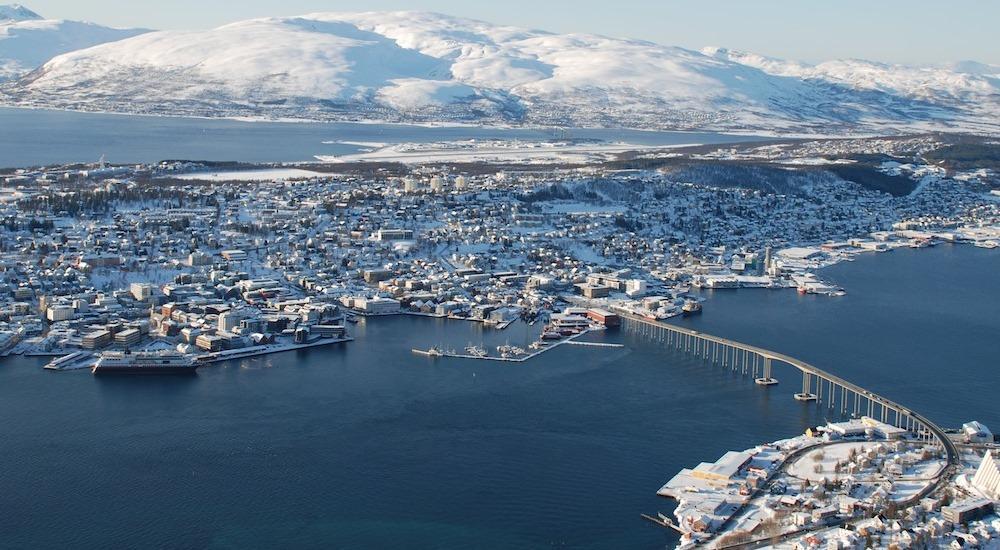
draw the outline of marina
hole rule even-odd
[[[483,350],[476,348],[476,352],[458,353],[453,350],[442,350],[438,348],[432,348],[428,350],[412,349],[412,353],[435,358],[442,357],[460,359],[468,359],[520,363],[528,361],[537,357],[562,345],[574,345],[611,348],[618,348],[625,347],[621,344],[613,344],[576,341],[591,332],[604,329],[604,327],[590,327],[572,335],[550,343],[544,346],[536,348],[534,352],[526,353],[522,350],[521,355],[517,356],[490,356]]]
[[[398,315],[373,318],[357,325],[352,344],[222,362],[194,377],[99,378],[95,384],[76,376],[46,376],[39,367],[48,359],[8,356],[0,369],[0,384],[12,389],[1,410],[10,421],[1,467],[21,470],[39,483],[10,482],[6,487],[8,499],[45,498],[51,513],[42,521],[29,509],[13,508],[0,521],[14,547],[27,539],[47,547],[63,547],[91,523],[125,525],[123,518],[149,519],[150,530],[124,529],[129,539],[154,545],[170,532],[160,528],[166,503],[171,521],[194,521],[232,544],[392,546],[400,535],[455,546],[495,549],[545,546],[554,535],[571,547],[663,548],[679,540],[677,530],[648,527],[640,512],[672,519],[672,503],[654,493],[672,474],[735,450],[786,438],[826,422],[828,408],[793,401],[798,379],[774,370],[781,385],[765,390],[727,369],[707,368],[702,361],[629,330],[598,331],[578,340],[625,344],[620,354],[569,344],[535,358],[530,368],[506,368],[499,362],[453,359],[432,362],[409,351],[434,344],[460,350],[472,340],[491,350],[509,340],[521,345],[536,337],[519,323],[500,333],[457,321]],[[940,378],[921,356],[939,360],[934,349],[948,349],[953,369],[970,378],[987,376],[996,350],[982,339],[996,328],[996,295],[984,292],[999,266],[989,250],[941,245],[927,250],[899,251],[836,266],[823,276],[851,289],[848,300],[746,290],[705,293],[706,314],[674,320],[700,332],[723,335],[802,358],[895,399],[949,427],[963,421],[940,395],[961,395],[971,413],[999,426],[991,389]],[[94,497],[129,505],[111,510],[109,521],[75,515]],[[916,303],[921,307],[919,330],[927,336],[912,349],[913,333],[888,321],[908,315]],[[154,482],[128,468],[130,453],[153,464],[173,481]],[[58,449],[37,442],[35,435],[45,428],[80,434]],[[549,517],[508,507],[511,501],[533,510],[558,502],[568,513]],[[138,448],[129,425],[162,435]],[[371,521],[374,529],[361,533],[342,529],[345,521]],[[966,322],[940,315],[958,302],[967,313]],[[190,480],[191,468],[219,477],[218,481]],[[684,418],[651,431],[649,418]],[[949,294],[932,292],[943,278],[955,282]],[[832,314],[859,321],[839,328],[832,326]],[[855,351],[828,346],[829,340],[858,343]],[[81,466],[93,462],[116,465],[114,473]],[[157,495],[120,488],[145,482]],[[566,470],[563,457],[589,457]],[[185,514],[179,502],[205,502]],[[254,480],[253,491],[239,488],[246,479]],[[356,471],[379,473],[360,480]],[[936,379],[940,390],[924,391]],[[591,498],[578,498],[583,485]],[[915,383],[899,385],[900,375]],[[69,486],[74,493],[56,499]],[[183,538],[197,546],[199,536]],[[886,276],[901,283],[886,286]]]

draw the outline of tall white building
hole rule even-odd
[[[439,176],[435,176],[431,178],[430,183],[431,191],[434,193],[440,193],[444,191],[444,186],[443,179]]]
[[[460,175],[455,179],[454,184],[456,190],[465,190],[467,187],[467,181],[465,177]]]
[[[978,469],[972,480],[972,485],[990,499],[995,500],[1000,500],[1000,469],[991,451],[987,451]]]
[[[130,292],[135,300],[142,302],[148,301],[152,294],[152,285],[147,283],[133,282],[130,287]]]
[[[234,329],[240,326],[240,322],[245,316],[242,311],[234,310],[230,310],[220,314],[218,320],[218,329],[223,332],[233,332]]]
[[[632,297],[640,297],[646,294],[647,290],[647,284],[645,280],[636,279],[626,280],[626,294]]]

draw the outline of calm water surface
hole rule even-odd
[[[563,346],[525,364],[428,359],[410,354],[412,346],[525,343],[539,327],[516,326],[500,334],[463,322],[399,317],[371,320],[356,326],[357,341],[338,347],[276,355],[206,368],[193,378],[94,378],[88,374],[42,372],[38,359],[10,358],[0,362],[0,415],[5,421],[0,459],[0,547],[9,548],[516,548],[664,548],[675,539],[639,519],[639,513],[671,509],[654,492],[679,469],[760,442],[790,436],[827,417],[823,409],[791,400],[799,380],[779,371],[783,384],[768,390],[617,331],[594,337],[627,344],[623,350]],[[687,322],[700,328],[798,355],[951,425],[973,417],[1000,427],[996,404],[1000,254],[963,246],[873,255],[829,269],[825,275],[851,292],[840,300],[763,290],[715,293],[701,317]]]
[[[648,132],[631,130],[579,129],[560,130],[475,127],[431,127],[390,124],[253,122],[231,120],[141,116],[0,108],[0,167],[20,167],[77,162],[95,162],[104,154],[109,162],[122,163],[154,162],[169,159],[254,162],[284,162],[315,161],[315,155],[338,155],[358,152],[362,147],[337,142],[416,143],[476,139],[516,139],[533,141],[570,138],[618,141],[642,145],[663,145],[728,143],[761,139],[752,137],[690,132]]]

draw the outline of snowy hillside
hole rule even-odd
[[[0,5],[0,23],[10,23],[22,21],[37,20],[43,19],[41,16],[20,4],[12,4],[10,5]]]
[[[139,29],[118,29],[105,27],[90,23],[59,20],[47,20],[21,5],[0,5],[0,81],[21,76],[40,66],[55,56],[100,44],[134,36],[147,31]]]
[[[976,65],[977,71],[908,68],[857,61],[838,61],[812,66],[715,48],[701,52],[647,42],[581,34],[558,35],[421,12],[322,13],[296,17],[254,19],[198,32],[156,32],[61,55],[25,77],[1,88],[5,103],[116,111],[221,116],[289,117],[331,120],[459,121],[653,128],[827,133],[861,131],[973,129],[996,132],[1000,126],[1000,81],[987,65]]]

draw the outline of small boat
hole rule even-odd
[[[465,348],[465,350],[468,354],[477,357],[486,357],[488,354],[484,348],[472,345],[470,345]]]
[[[684,303],[682,307],[682,311],[683,315],[688,316],[700,313],[702,312],[702,307],[701,303],[693,300],[689,300]]]
[[[505,358],[521,356],[526,354],[525,350],[522,348],[508,344],[497,346],[497,351],[500,353],[501,357]]]
[[[975,246],[982,248],[989,249],[993,249],[1000,247],[1000,243],[996,241],[989,240],[985,241],[976,241]]]

